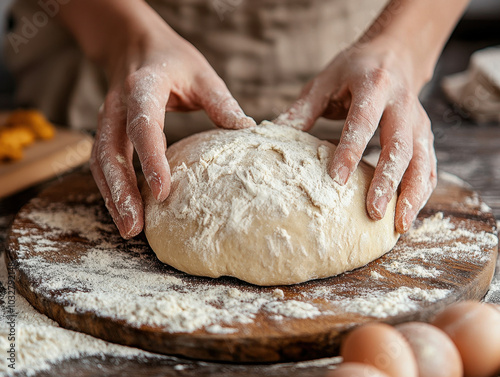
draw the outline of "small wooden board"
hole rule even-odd
[[[92,286],[85,274],[75,277],[73,283],[66,285],[50,266],[56,265],[61,269],[90,272],[85,269],[84,256],[100,241],[102,253],[112,253],[133,271],[142,274],[145,281],[152,274],[162,274],[182,280],[186,292],[201,294],[212,287],[232,287],[251,294],[272,293],[276,287],[256,287],[232,278],[213,279],[189,276],[158,261],[142,237],[129,241],[122,240],[115,229],[89,173],[75,173],[46,190],[26,205],[18,214],[9,233],[7,260],[16,264],[16,287],[36,308],[66,328],[84,332],[103,339],[156,352],[209,360],[244,362],[269,362],[310,359],[335,355],[344,333],[355,326],[371,321],[382,321],[393,324],[415,320],[427,320],[446,305],[460,300],[481,298],[487,291],[493,275],[498,249],[494,217],[477,195],[454,176],[442,175],[438,187],[416,222],[417,232],[402,236],[393,251],[359,269],[334,277],[291,286],[278,287],[284,293],[279,302],[296,301],[308,303],[320,309],[321,314],[310,318],[284,318],[277,321],[269,311],[259,310],[250,323],[225,323],[236,331],[225,334],[209,332],[205,326],[190,332],[172,332],[163,326],[135,325],[117,314],[104,314],[97,299],[93,308],[81,307],[67,299],[69,292],[85,294],[92,293]],[[86,208],[99,222],[100,226],[61,235],[54,233],[54,208],[67,209],[70,214],[75,207]],[[423,224],[432,225],[432,219],[440,219],[440,213],[449,226],[438,231],[442,233],[426,239],[434,230],[422,232]],[[120,277],[111,264],[99,272],[110,284]],[[137,305],[135,295],[126,295],[126,290],[115,293],[128,305]],[[393,294],[404,293],[405,289],[414,293],[404,299],[387,300]],[[34,261],[42,261],[46,268],[34,268]],[[109,240],[109,247],[102,246],[102,240]],[[447,292],[436,298],[433,292]],[[45,214],[50,221],[45,222],[40,214]],[[46,240],[51,246],[44,247]]]
[[[23,151],[24,155],[22,159],[18,161],[8,162],[0,162],[0,198],[5,197],[30,186],[48,179],[61,175],[69,170],[81,165],[89,160],[93,141],[92,137],[87,134],[77,131],[58,128],[53,139],[49,140],[38,140],[33,144],[27,147]]]

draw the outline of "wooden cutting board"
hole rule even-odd
[[[12,162],[0,162],[0,198],[5,197],[44,180],[59,176],[72,169],[83,164],[89,160],[93,141],[92,137],[87,134],[77,131],[58,128],[53,139],[47,140],[38,140],[33,144],[23,150],[24,155],[21,160]]]
[[[232,278],[214,279],[190,276],[159,262],[141,236],[131,241],[122,240],[115,228],[89,173],[74,173],[46,190],[20,210],[12,226],[8,238],[7,262],[15,263],[16,287],[34,307],[66,328],[84,332],[109,341],[138,347],[156,352],[209,360],[248,362],[268,362],[309,359],[335,355],[343,334],[355,326],[371,321],[382,321],[392,324],[414,320],[427,320],[446,305],[464,299],[480,299],[486,292],[493,276],[498,249],[494,217],[478,195],[457,178],[448,174],[441,174],[438,186],[410,233],[402,236],[393,250],[377,260],[359,269],[334,277],[291,286],[257,287]],[[221,317],[215,316],[200,325],[199,321],[211,313],[220,313]],[[195,297],[199,307],[188,306]],[[229,306],[228,294],[235,297]],[[159,318],[159,322],[151,323],[152,318]],[[247,315],[243,321],[238,313]],[[226,320],[231,313],[233,320]]]

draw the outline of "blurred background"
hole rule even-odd
[[[500,1],[496,0],[472,0],[463,18],[457,27],[446,49],[453,52],[445,51],[444,57],[449,56],[454,56],[449,58],[450,62],[445,62],[443,71],[442,58],[436,70],[436,78],[440,78],[443,74],[447,74],[459,71],[465,69],[470,55],[474,50],[500,43]],[[9,108],[15,105],[13,99],[14,81],[8,72],[5,66],[3,56],[3,47],[0,51],[0,108]],[[8,23],[8,9],[13,0],[0,0],[0,37],[3,43]]]
[[[14,89],[14,83],[12,77],[8,73],[6,69],[4,64],[3,53],[3,47],[0,51],[0,107],[2,108],[11,107],[13,104],[12,94]],[[0,37],[2,41],[2,47],[7,25],[7,18],[8,10],[12,1],[13,0],[2,0],[0,3]]]

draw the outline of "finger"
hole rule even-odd
[[[423,124],[423,128],[428,127],[425,132],[419,131],[414,137],[414,150],[412,159],[401,183],[401,192],[399,196],[396,208],[396,230],[400,233],[404,233],[408,231],[420,210],[426,203],[436,185],[435,156],[434,149],[429,147],[431,138],[431,134],[428,130],[429,126]]]
[[[385,111],[381,121],[381,126],[380,137],[382,149],[367,196],[367,210],[370,217],[375,220],[379,220],[384,217],[388,204],[394,195],[404,174],[407,169],[413,153],[412,138],[413,140],[412,129],[407,117],[401,115],[411,113],[407,111],[408,106],[401,104],[389,106]]]
[[[119,231],[122,236],[126,233],[122,218],[117,209],[112,199],[111,193],[101,168],[98,163],[96,156],[96,149],[97,137],[92,150],[90,162],[90,169],[97,186],[104,200],[105,205],[112,217]]]
[[[157,200],[162,201],[166,199],[170,191],[170,168],[165,154],[167,145],[163,129],[165,116],[165,108],[168,101],[170,87],[166,77],[155,75],[149,71],[140,70],[135,72],[128,78],[125,93],[127,106],[126,121],[126,128],[127,134],[135,149],[139,158],[144,176],[153,195]]]
[[[120,232],[123,238],[130,238],[140,233],[143,227],[143,212],[142,199],[137,186],[137,182],[132,162],[133,152],[132,145],[123,131],[125,123],[125,108],[119,99],[118,94],[108,95],[100,122],[98,136],[96,140],[96,159],[106,182],[111,199],[122,221]],[[100,176],[98,169],[95,169],[98,177]]]
[[[361,159],[364,151],[367,145],[377,128],[385,108],[387,100],[387,90],[378,90],[375,92],[360,88],[356,88],[353,94],[349,110],[344,126],[339,143],[334,153],[329,169],[330,176],[340,185],[345,185]]]
[[[279,115],[273,122],[279,124],[293,127],[305,131],[311,129],[315,122],[323,113],[327,107],[331,97],[332,89],[327,79],[322,77],[317,77],[306,84],[300,96],[287,111]]]
[[[229,91],[222,79],[214,72],[209,72],[211,73],[200,76],[197,80],[195,87],[197,95],[197,99],[209,117],[216,126],[227,129],[241,129],[251,127],[257,125],[254,119],[246,115],[236,100]]]

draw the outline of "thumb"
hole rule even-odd
[[[211,120],[219,127],[227,129],[239,129],[257,126],[254,119],[246,115],[236,100],[229,91],[222,79],[214,73],[213,75],[200,81],[197,90],[199,102]]]

